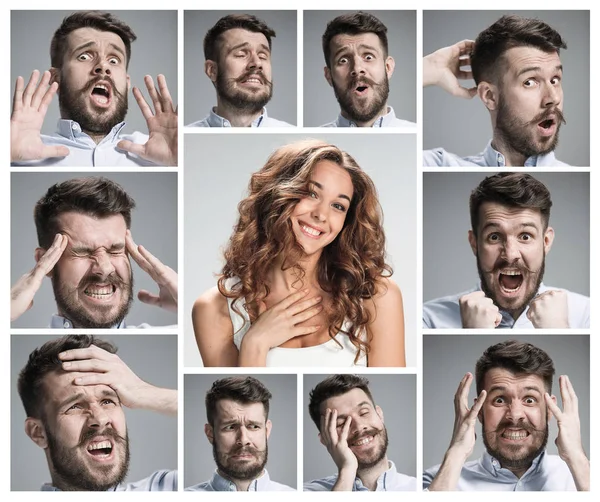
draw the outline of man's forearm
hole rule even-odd
[[[161,388],[153,386],[149,386],[147,390],[144,394],[143,400],[139,404],[139,408],[145,409],[175,416],[177,415],[178,407],[178,401],[177,390]]]
[[[590,464],[588,459],[582,451],[581,455],[574,460],[567,462],[567,464],[573,477],[576,487],[578,491],[590,491]]]
[[[354,483],[356,476],[356,472],[348,469],[340,469],[337,480],[332,489],[332,491],[352,491]]]
[[[448,449],[438,472],[429,487],[429,491],[453,491],[457,489],[458,483],[463,465],[466,459],[459,453],[449,450]]]

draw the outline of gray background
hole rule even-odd
[[[393,107],[397,118],[416,122],[416,11],[369,11],[368,12],[375,16],[388,27],[388,54],[395,59],[395,69],[389,83],[390,89],[388,105]],[[356,11],[304,11],[304,126],[320,126],[336,119],[340,112],[340,108],[334,94],[333,88],[329,85],[324,76],[325,61],[322,46],[322,37],[328,22],[340,15]]]
[[[588,335],[538,335],[505,337],[494,335],[425,335],[423,342],[423,465],[424,469],[440,464],[451,440],[454,420],[454,412],[453,399],[462,377],[469,371],[474,375],[476,362],[488,347],[511,338],[530,343],[543,350],[552,358],[556,372],[551,393],[556,396],[559,407],[563,410],[558,379],[558,375],[568,375],[578,397],[582,444],[589,458],[590,452],[590,342]],[[547,451],[552,454],[558,454],[554,441],[558,432],[555,418],[551,419]],[[476,428],[477,438],[471,459],[477,459],[483,452],[485,447],[481,438],[481,426],[478,421]],[[476,396],[476,386],[474,380],[469,395],[469,407]]]
[[[376,405],[380,406],[384,415],[384,421],[388,434],[389,444],[387,453],[388,459],[394,462],[398,472],[411,476],[416,476],[416,375],[381,375],[369,374],[364,376],[369,380],[369,388]],[[310,375],[304,374],[304,408],[303,412],[304,450],[304,481],[308,482],[314,479],[326,477],[337,473],[337,468],[327,450],[321,443],[318,437],[318,431],[308,412],[309,394],[312,389],[328,375]]]
[[[469,201],[470,193],[485,177],[494,173],[465,173],[429,172],[423,174],[423,297],[424,301],[461,292],[476,286],[479,281],[475,257],[468,242],[468,232],[470,228]],[[546,260],[544,283],[550,286],[563,288],[588,296],[590,291],[590,173],[541,173],[529,173],[546,185],[551,194],[553,203],[549,224],[555,231],[554,242]]]
[[[131,87],[138,87],[143,93],[147,101],[153,109],[143,78],[147,74],[151,75],[156,85],[156,79],[159,73],[165,75],[173,103],[177,107],[178,87],[177,60],[177,11],[109,11],[129,25],[137,36],[137,40],[131,45],[131,59],[128,70],[131,80]],[[11,101],[17,76],[21,75],[27,84],[33,70],[37,69],[42,72],[50,68],[50,43],[53,35],[65,17],[77,11],[55,10],[51,11],[11,11]],[[129,98],[129,111],[127,115],[126,132],[140,131],[144,133],[148,131],[146,122],[131,91],[127,94]],[[47,113],[42,130],[42,134],[53,134],[59,117],[58,96],[54,96]]]
[[[185,135],[185,285],[185,366],[198,366],[202,364],[195,340],[191,320],[192,305],[198,296],[216,285],[216,278],[222,267],[222,251],[228,240],[238,216],[237,205],[246,194],[250,175],[262,168],[270,154],[280,146],[309,137],[317,138],[331,143],[348,152],[374,181],[383,212],[386,240],[387,262],[395,270],[392,279],[400,286],[403,295],[405,322],[405,343],[408,367],[416,365],[416,254],[414,244],[416,237],[416,220],[415,215],[416,195],[415,144],[414,135],[379,134],[375,135],[303,134],[245,135],[239,134],[234,137],[229,135]]]
[[[269,453],[266,468],[272,480],[296,488],[297,480],[297,447],[296,443],[297,433],[297,383],[295,374],[263,375],[251,375],[263,383],[271,393],[269,417],[273,424],[270,437],[268,441]],[[185,474],[183,486],[188,487],[209,480],[216,469],[212,451],[212,447],[205,434],[203,426],[207,423],[205,401],[206,394],[215,381],[232,375],[215,374],[199,375],[185,374],[184,379],[184,456]]]
[[[449,46],[464,39],[475,39],[477,35],[505,14],[514,14],[541,19],[559,32],[567,44],[568,50],[561,50],[560,56],[564,71],[562,84],[564,92],[564,110],[567,123],[561,128],[560,141],[555,153],[558,159],[571,165],[590,166],[590,70],[590,33],[589,11],[456,11],[423,11],[423,54],[427,55],[443,47]],[[488,111],[477,96],[470,100],[454,97],[437,87],[431,86],[423,89],[423,148],[427,149],[439,147],[461,156],[473,155],[482,151],[492,136],[491,120]],[[473,80],[460,81],[468,88],[475,85]]]
[[[43,483],[51,481],[45,454],[24,432],[24,424],[26,417],[17,389],[18,374],[25,365],[29,355],[34,349],[49,341],[60,337],[36,335],[11,335],[11,416],[11,490],[19,490],[38,491]],[[126,482],[133,482],[143,479],[158,469],[177,469],[177,418],[167,415],[124,407],[129,434],[131,455],[130,469]],[[177,336],[161,335],[120,335],[98,337],[113,342],[118,348],[118,355],[136,375],[155,386],[172,389],[177,388]]]
[[[217,103],[216,92],[213,84],[204,71],[204,61],[203,40],[208,30],[222,17],[229,14],[251,14],[262,20],[277,33],[272,40],[272,58],[273,96],[270,102],[266,105],[269,116],[295,125],[297,121],[296,97],[297,93],[297,28],[296,11],[256,11],[252,10],[234,11],[194,11],[186,10],[184,14],[184,60],[185,110],[184,125],[203,119]]]
[[[177,173],[88,173],[71,172],[67,173],[34,172],[28,173],[11,173],[11,285],[35,266],[34,252],[38,244],[33,215],[34,206],[52,184],[84,176],[104,176],[121,185],[136,202],[136,207],[132,212],[131,230],[135,243],[145,247],[162,262],[177,271]],[[157,307],[144,304],[137,299],[137,292],[143,288],[158,295],[158,285],[130,258],[134,277],[134,301],[127,319],[127,325],[138,325],[145,322],[153,326],[162,326],[177,323],[177,317],[172,313]],[[57,313],[51,281],[46,277],[35,296],[33,306],[12,324],[12,328],[47,328],[53,314]]]

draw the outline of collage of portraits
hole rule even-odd
[[[3,387],[11,410],[5,414],[6,492],[17,501],[35,491],[296,492],[299,501],[315,491],[403,491],[425,501],[428,491],[590,491],[593,348],[590,328],[594,242],[592,231],[599,223],[594,200],[592,135],[593,9],[576,0],[570,10],[543,10],[544,3],[532,0],[518,9],[482,10],[467,0],[447,11],[436,2],[291,2],[283,8],[270,2],[225,2],[219,7],[179,0],[171,5],[103,5],[101,10],[84,10],[85,5],[6,11],[10,91],[10,166],[2,182],[10,244],[3,276],[11,289]]]

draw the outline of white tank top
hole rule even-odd
[[[335,337],[322,344],[310,347],[298,348],[287,348],[277,347],[270,350],[267,355],[266,366],[273,367],[316,367],[320,366],[339,367],[367,366],[367,358],[363,353],[356,363],[354,362],[358,349],[350,342],[350,338],[342,333],[338,333]],[[228,298],[228,306],[234,332],[234,342],[239,351],[243,338],[251,326],[250,318],[245,307],[245,301],[241,299],[234,300]],[[230,291],[232,286],[238,282],[237,278],[226,279],[225,286]],[[235,300],[237,306],[242,315],[237,314],[232,307]],[[343,329],[348,330],[348,323],[344,321]]]

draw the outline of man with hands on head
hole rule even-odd
[[[559,383],[563,409],[558,406],[555,395],[551,395],[554,366],[550,357],[542,350],[530,344],[511,340],[490,346],[476,363],[475,377],[478,396],[469,408],[468,395],[474,377],[468,372],[461,381],[454,399],[455,421],[451,442],[441,464],[425,471],[423,477],[423,487],[431,491],[453,490],[466,491],[486,490],[509,491],[564,491],[569,490],[588,491],[590,484],[589,462],[582,447],[577,396],[567,375],[560,376]],[[558,436],[555,441],[558,448],[558,456],[547,454],[546,449],[549,433],[548,422],[554,415],[558,425]],[[482,425],[482,437],[486,449],[480,460],[468,461],[476,442],[475,425],[478,419]]]
[[[429,301],[423,305],[423,328],[468,328],[483,329],[506,328],[589,328],[590,303],[588,297],[562,289],[545,286],[542,282],[545,269],[546,254],[550,251],[555,235],[554,229],[549,226],[550,211],[552,204],[550,193],[545,185],[529,174],[508,172],[487,176],[471,194],[470,201],[471,229],[468,234],[469,243],[476,259],[480,282],[473,290]]]
[[[177,390],[159,388],[141,380],[116,354],[117,348],[109,342],[87,335],[69,335],[48,342],[31,352],[28,362],[19,374],[18,389],[26,412],[25,433],[45,452],[52,482],[42,486],[42,491],[177,491],[177,471],[161,470],[138,482],[125,483],[130,459],[129,440],[123,406],[134,409],[143,409],[177,416]]]
[[[317,385],[310,393],[309,412],[312,419],[319,431],[319,439],[326,448],[338,468],[338,474],[304,483],[304,491],[415,491],[417,479],[397,472],[394,463],[387,458],[388,437],[382,409],[374,403],[366,378],[356,375],[341,374],[328,377]]]
[[[438,50],[423,59],[423,87],[437,85],[454,96],[470,99],[477,95],[489,112],[492,124],[493,136],[483,152],[463,158],[439,148],[423,151],[423,165],[428,166],[486,166],[491,167],[520,166],[565,166],[553,155],[558,142],[560,126],[565,122],[563,114],[562,66],[559,54],[561,49],[566,49],[566,44],[558,32],[541,20],[524,18],[514,15],[506,15],[480,33],[475,41],[465,40]],[[469,88],[462,86],[459,80],[474,79],[476,86]]]
[[[134,201],[116,182],[100,177],[89,177],[69,180],[52,186],[36,205],[34,213],[39,245],[35,252],[36,266],[22,277],[11,288],[11,321],[15,320],[32,306],[34,297],[46,275],[51,279],[58,311],[52,318],[50,328],[127,328],[125,319],[133,301],[133,280],[130,257],[156,282],[159,288],[158,295],[143,290],[138,293],[138,300],[177,313],[177,273],[163,264],[142,246],[135,245],[131,232],[131,210],[136,206]],[[137,328],[151,327],[146,323]]]
[[[51,69],[43,73],[40,81],[40,71],[34,70],[26,87],[21,76],[17,77],[11,120],[11,164],[27,166],[176,166],[178,150],[177,115],[164,75],[157,76],[158,90],[151,76],[146,75],[144,81],[153,104],[153,111],[138,88],[133,87],[133,94],[148,125],[148,135],[140,133],[123,134],[124,122],[128,107],[128,94],[130,87],[130,78],[127,71],[131,55],[131,43],[137,38],[131,28],[110,13],[95,11],[80,11],[66,17],[53,36],[51,44]],[[57,92],[61,114],[56,133],[50,136],[40,134],[48,107]]]

